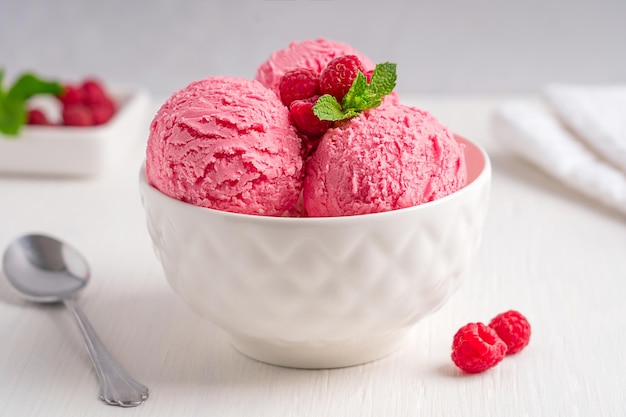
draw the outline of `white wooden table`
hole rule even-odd
[[[42,231],[62,237],[85,253],[92,267],[92,281],[78,299],[103,340],[132,376],[150,387],[150,399],[132,410],[108,406],[97,399],[97,380],[72,319],[61,306],[39,306],[23,302],[9,291],[7,282],[0,278],[0,416],[252,416],[257,417],[318,416],[626,416],[626,218],[570,191],[500,147],[489,134],[489,115],[502,98],[425,97],[406,101],[429,110],[453,130],[484,145],[494,165],[490,211],[486,220],[482,248],[462,287],[443,308],[417,325],[407,346],[383,360],[350,368],[330,370],[292,370],[259,363],[238,354],[221,331],[191,312],[169,288],[152,251],[137,188],[137,176],[146,138],[135,138],[137,145],[116,170],[88,180],[60,180],[0,176],[0,248],[4,249],[11,239],[27,231]],[[487,321],[495,314],[513,308],[523,312],[533,324],[533,335],[529,347],[486,373],[470,376],[461,374],[449,359],[452,336],[461,325],[471,321]]]

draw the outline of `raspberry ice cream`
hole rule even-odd
[[[355,215],[387,211],[419,205],[445,196],[458,190],[466,184],[467,174],[462,146],[456,142],[451,132],[425,111],[402,105],[383,104],[379,107],[363,113],[328,130],[322,138],[316,150],[307,163],[303,195],[305,209],[308,215],[318,217]]]
[[[192,83],[169,98],[158,111],[151,125],[146,154],[146,174],[150,184],[168,196],[199,206],[238,213],[279,216],[293,207],[301,191],[303,163],[301,152],[301,140],[289,121],[288,110],[273,92],[256,81],[230,77],[213,77]]]
[[[271,89],[277,94],[279,94],[278,87],[282,76],[288,71],[299,68],[303,68],[311,70],[318,74],[320,74],[330,61],[338,57],[346,55],[354,55],[358,57],[366,71],[373,70],[375,66],[371,60],[345,43],[338,42],[325,39],[316,39],[290,43],[287,47],[276,51],[272,53],[268,60],[263,63],[258,67],[255,78],[265,86]]]
[[[396,65],[388,62],[377,65],[348,45],[323,39],[291,43],[288,47],[275,52],[258,68],[255,81],[231,77],[214,77],[194,82],[168,99],[157,113],[151,125],[146,154],[146,175],[151,185],[168,196],[196,205],[219,210],[256,215],[329,217],[374,213],[411,207],[443,197],[463,187],[467,180],[463,149],[448,130],[427,112],[400,104],[395,93]]]

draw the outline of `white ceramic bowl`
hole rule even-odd
[[[18,137],[0,136],[0,173],[73,177],[83,177],[96,175],[114,167],[131,149],[139,143],[137,139],[146,137],[150,120],[147,112],[150,100],[148,93],[141,89],[130,87],[113,87],[110,92],[118,105],[117,113],[104,125],[89,127],[57,126],[24,126]],[[46,108],[56,107],[49,101],[42,101],[41,105]]]
[[[469,174],[468,186],[439,200],[414,207],[382,213],[345,217],[323,218],[281,218],[235,214],[198,207],[170,198],[149,185],[142,166],[140,174],[140,190],[155,251],[161,262],[170,285],[195,312],[208,319],[228,333],[235,348],[249,357],[272,364],[302,368],[328,368],[355,365],[384,357],[399,348],[411,327],[419,320],[439,308],[457,287],[478,249],[487,208],[491,176],[490,162],[485,152],[472,142],[457,137],[464,145]]]

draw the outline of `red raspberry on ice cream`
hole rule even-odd
[[[319,75],[310,69],[303,68],[299,68],[287,72],[281,79],[279,86],[280,96],[281,100],[284,105],[289,106],[293,101],[306,99],[315,96],[319,95],[320,91]]]
[[[332,60],[320,74],[320,90],[322,94],[329,94],[333,96],[341,103],[343,98],[349,90],[357,76],[359,71],[363,73],[365,71],[359,59],[354,55],[346,55]]]
[[[510,310],[496,316],[490,321],[489,325],[508,346],[507,355],[516,353],[520,351],[529,343],[531,332],[531,328],[527,319],[520,313],[514,310]]]
[[[313,108],[318,98],[319,97],[315,96],[305,100],[297,100],[291,103],[290,108],[289,106],[291,121],[299,132],[307,136],[316,137],[323,135],[332,125],[332,121],[321,120],[313,113]]]
[[[493,367],[503,359],[507,350],[507,345],[501,340],[493,329],[482,323],[469,323],[458,330],[453,339],[452,352],[451,357],[453,361],[459,368],[468,373],[477,373],[482,372]]]

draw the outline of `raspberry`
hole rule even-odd
[[[459,329],[455,335],[453,341],[451,357],[453,361],[459,368],[468,373],[479,373],[491,368],[500,362],[505,356],[507,349],[506,344],[500,339],[495,331],[491,328],[482,323],[469,323]]]
[[[64,106],[68,106],[81,103],[83,102],[83,93],[82,89],[77,87],[73,85],[65,85],[61,94],[58,98]]]
[[[101,103],[109,99],[107,95],[103,86],[97,81],[93,79],[88,79],[83,82],[81,88],[83,96],[83,103],[89,105],[89,106]]]
[[[52,124],[47,118],[44,112],[39,109],[29,109],[27,116],[27,123],[30,125],[50,125]]]
[[[82,104],[76,104],[68,106],[64,106],[62,112],[62,116],[64,124],[68,126],[90,126],[94,124],[93,116],[91,110],[86,106]]]
[[[365,71],[361,63],[357,57],[353,55],[346,55],[332,60],[320,74],[320,92],[323,94],[329,94],[333,96],[341,103],[343,98],[349,90],[357,76],[359,71],[363,72]]]
[[[307,136],[316,137],[323,135],[331,126],[333,122],[326,120],[321,120],[313,113],[313,108],[319,97],[315,96],[308,99],[302,100],[297,100],[292,102],[289,108],[292,122],[299,132]]]
[[[520,313],[514,310],[510,310],[496,316],[490,321],[489,326],[494,330],[507,346],[507,355],[516,353],[520,351],[529,343],[531,332],[531,328],[527,319]]]
[[[283,104],[289,106],[293,101],[306,99],[315,96],[319,95],[319,75],[311,69],[299,68],[286,72],[281,78],[279,86],[280,97]]]
[[[115,112],[115,104],[111,99],[107,98],[103,102],[94,104],[90,106],[93,118],[93,125],[99,125],[103,124],[107,122],[111,119]]]

